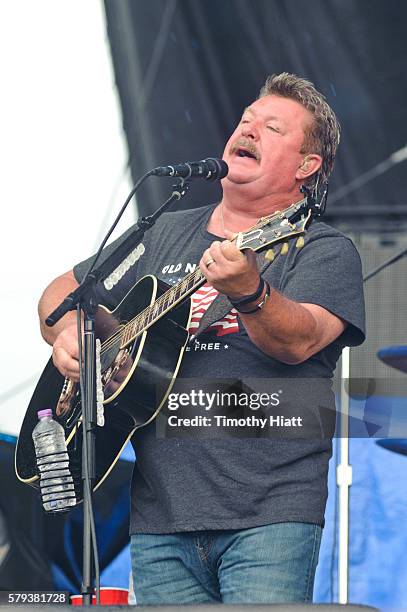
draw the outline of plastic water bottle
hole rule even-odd
[[[37,412],[39,421],[32,433],[38,467],[40,474],[40,487],[43,506],[46,511],[53,512],[63,512],[76,505],[76,499],[73,479],[69,467],[69,459],[65,439],[64,428],[52,418],[52,409],[46,409]]]

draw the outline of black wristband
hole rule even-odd
[[[264,289],[265,283],[265,281],[262,276],[260,276],[259,285],[257,289],[253,294],[249,295],[237,300],[233,300],[232,298],[228,298],[231,303],[234,307],[236,307],[256,301],[262,294]]]
[[[263,281],[266,286],[266,291],[264,296],[262,300],[252,309],[247,311],[243,310],[240,310],[239,306],[235,306],[235,309],[241,314],[252,314],[259,311],[260,310],[264,307],[264,305],[269,298],[270,297],[271,289],[269,284],[267,281]]]

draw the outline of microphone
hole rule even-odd
[[[222,159],[214,158],[208,158],[195,162],[187,162],[178,164],[173,166],[171,165],[154,168],[151,172],[151,175],[160,176],[179,177],[187,179],[200,177],[210,181],[223,179],[227,175],[228,171],[228,166]]]

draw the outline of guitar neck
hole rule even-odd
[[[169,312],[176,306],[196,291],[201,286],[207,281],[198,266],[194,272],[187,275],[184,279],[174,286],[165,291],[156,301],[141,312],[133,319],[127,323],[123,331],[121,347],[123,348],[130,343],[139,335],[146,330],[163,316]]]

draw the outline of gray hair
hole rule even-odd
[[[314,120],[311,126],[305,129],[304,140],[301,153],[316,153],[322,156],[322,166],[318,172],[308,178],[307,183],[314,188],[320,180],[323,182],[327,181],[331,173],[337,148],[340,140],[340,125],[336,116],[324,97],[310,81],[293,74],[284,72],[278,75],[274,74],[268,77],[259,94],[259,98],[269,95],[275,95],[297,101],[313,115]]]

